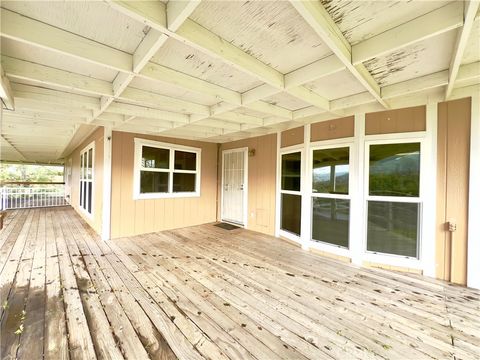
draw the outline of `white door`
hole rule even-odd
[[[223,152],[222,196],[222,220],[239,224],[244,226],[246,221],[245,217],[246,211],[247,177],[247,149],[237,149],[233,150],[228,150]]]

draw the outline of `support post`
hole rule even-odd
[[[104,127],[104,137],[103,141],[104,145],[103,174],[103,197],[102,202],[103,206],[102,213],[102,225],[101,234],[102,240],[106,240],[110,239],[111,223],[111,201],[112,167],[112,127]]]
[[[423,181],[420,186],[422,190],[423,206],[422,212],[423,220],[421,254],[423,270],[423,274],[430,277],[435,277],[436,271],[436,261],[435,257],[436,251],[436,185],[437,163],[437,134],[438,112],[438,106],[437,102],[433,102],[426,105],[426,135],[424,143],[424,148],[425,170],[427,174],[432,174],[429,176],[422,176]]]
[[[354,140],[353,153],[356,154],[356,160],[351,173],[354,177],[354,189],[351,195],[351,206],[350,213],[356,215],[350,217],[350,232],[349,241],[352,263],[357,265],[361,265],[364,246],[366,242],[365,219],[366,215],[365,211],[366,207],[364,196],[364,163],[365,141],[365,113],[354,115]]]
[[[310,141],[311,125],[307,123],[304,127],[304,146],[303,148],[304,154],[302,170],[302,177],[301,192],[302,196],[301,205],[302,212],[301,219],[301,233],[302,249],[309,250],[310,246],[311,234],[311,196],[309,195],[312,182],[312,176],[309,165],[311,161],[310,158]]]
[[[472,95],[471,102],[471,122],[470,145],[470,159],[469,190],[468,230],[467,287],[480,289],[480,262],[477,255],[480,254],[480,235],[478,231],[478,221],[480,218],[480,189],[478,185],[480,184],[480,94],[476,92]]]

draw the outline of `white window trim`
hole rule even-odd
[[[79,202],[78,200],[79,207],[82,213],[90,219],[93,220],[94,216],[95,208],[95,195],[94,197],[95,189],[95,141],[93,141],[80,151],[80,165],[79,170],[80,168],[79,185]],[[91,206],[91,212],[89,213],[84,207],[80,205],[81,183],[83,181],[87,181],[92,183]],[[83,165],[81,160],[83,154],[88,154],[89,149],[92,149],[92,176],[91,180],[89,179],[84,179],[82,176],[82,167]],[[88,155],[87,158],[88,161]],[[87,166],[88,168],[88,163]]]
[[[299,236],[291,232],[281,229],[281,195],[283,194],[300,195],[302,200],[301,204],[302,212],[303,210],[303,200],[305,193],[305,183],[304,179],[305,175],[305,156],[304,143],[300,144],[282,148],[281,147],[277,158],[278,180],[278,207],[279,209],[278,214],[279,218],[278,223],[278,236],[280,236],[300,244],[304,246],[304,239],[305,237],[303,233],[303,215],[301,218],[301,222],[300,227],[301,231],[301,235]],[[281,176],[282,156],[288,154],[295,153],[300,151],[301,155],[301,172],[300,191],[281,190]]]
[[[389,134],[383,136],[365,136],[364,149],[364,189],[363,198],[364,214],[363,239],[362,249],[363,255],[363,261],[378,263],[422,270],[424,267],[424,246],[423,242],[427,240],[424,235],[425,229],[423,222],[424,205],[426,200],[424,195],[425,189],[426,166],[428,157],[428,152],[425,145],[425,138],[426,132],[411,133],[392,134],[398,136],[395,138]],[[369,158],[371,145],[392,144],[400,144],[403,143],[420,143],[420,166],[419,197],[405,197],[373,196],[369,196]],[[417,258],[400,255],[372,252],[367,250],[368,201],[378,201],[382,201],[412,203],[420,203],[419,210],[418,229]]]
[[[307,195],[310,201],[310,207],[309,211],[311,220],[308,238],[310,248],[312,248],[332,253],[336,255],[351,257],[352,238],[354,240],[355,229],[351,220],[351,214],[352,194],[355,189],[356,184],[352,175],[353,165],[353,155],[354,147],[353,138],[343,138],[336,142],[331,140],[320,141],[311,144],[310,151],[310,160],[308,165],[307,163],[307,173],[314,175],[313,174],[313,152],[316,150],[320,150],[340,148],[349,148],[349,178],[348,195],[321,193],[313,192],[313,184],[311,180],[307,187]],[[312,235],[313,215],[312,199],[313,197],[349,200],[350,204],[349,217],[349,242],[347,248],[339,245],[332,244],[318,240],[314,240]]]
[[[133,193],[133,200],[148,199],[173,198],[178,198],[199,197],[201,192],[201,148],[192,147],[156,141],[138,138],[134,138],[134,170]],[[169,172],[169,176],[168,193],[140,193],[140,170],[160,172]],[[142,151],[142,146],[146,146],[170,150],[169,157],[169,169],[144,169],[141,167]],[[173,173],[185,173],[196,174],[195,192],[173,192]],[[184,151],[194,153],[196,154],[196,170],[174,170],[174,151]]]

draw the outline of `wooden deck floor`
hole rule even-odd
[[[480,354],[480,292],[417,276],[355,267],[305,252],[286,242],[245,230],[228,231],[207,225],[102,242],[70,207],[11,211],[0,234],[1,307],[1,359],[69,359],[121,358],[138,359],[202,359],[354,359],[478,359]]]

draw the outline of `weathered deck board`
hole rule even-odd
[[[370,359],[432,359],[447,358],[476,359],[480,353],[480,292],[415,275],[358,267],[306,252],[286,242],[246,230],[225,231],[208,224],[199,226],[103,242],[70,207],[14,211],[10,213],[0,234],[0,271],[2,304],[1,325],[1,358],[92,359],[175,359],[318,359],[347,358]]]

